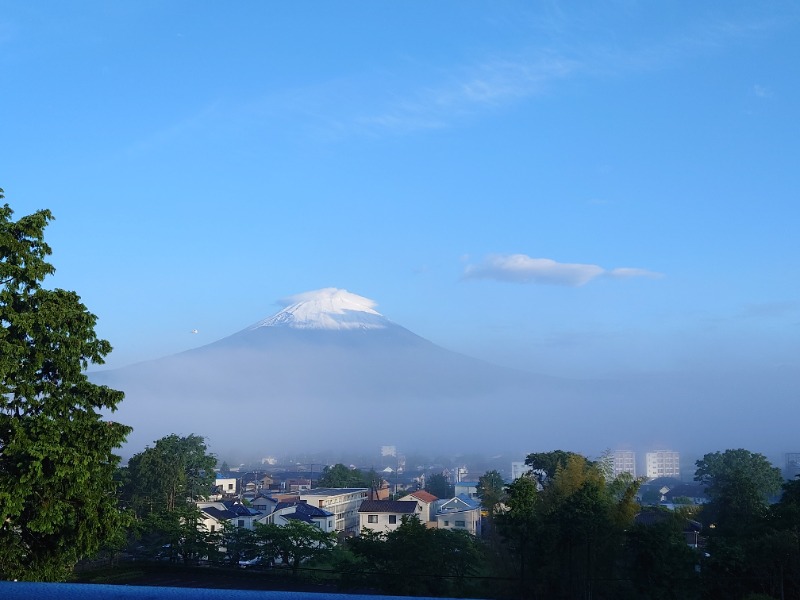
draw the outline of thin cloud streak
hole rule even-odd
[[[462,277],[467,280],[474,279],[486,279],[504,282],[568,286],[569,287],[580,287],[599,277],[606,277],[614,279],[625,279],[638,277],[659,278],[664,275],[644,269],[623,267],[607,270],[597,265],[574,263],[562,263],[546,258],[533,258],[523,254],[514,254],[510,255],[489,255],[481,263],[467,266]]]
[[[428,88],[411,95],[411,99],[396,103],[383,113],[356,119],[356,124],[369,129],[383,129],[398,132],[415,130],[441,128],[453,122],[454,118],[465,117],[485,110],[503,106],[509,103],[543,93],[552,82],[565,78],[580,68],[580,63],[569,58],[547,55],[528,60],[500,60],[490,61],[462,71],[461,75],[437,87]]]

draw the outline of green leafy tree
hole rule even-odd
[[[345,488],[352,487],[370,487],[370,482],[367,477],[361,470],[348,467],[340,463],[330,466],[324,467],[322,474],[319,479],[317,485],[320,487]]]
[[[296,573],[304,562],[320,558],[330,552],[336,542],[335,534],[325,532],[318,527],[295,519],[290,519],[286,525],[280,526],[273,524],[256,524],[255,531],[255,539],[261,555],[266,562],[273,563],[278,557]]]
[[[508,486],[507,510],[496,517],[497,527],[508,556],[496,549],[496,553],[502,560],[501,567],[512,567],[520,587],[517,594],[522,597],[570,598],[589,597],[616,597],[619,591],[616,586],[619,561],[627,529],[632,525],[637,508],[635,497],[638,481],[607,482],[603,466],[572,452],[556,452],[528,456],[534,470],[530,476],[521,477]]]
[[[544,485],[555,476],[557,469],[565,467],[569,458],[581,455],[568,451],[556,450],[554,451],[528,454],[525,461],[526,465],[531,467],[533,477],[537,480],[540,485]]]
[[[632,583],[634,597],[656,600],[687,600],[698,598],[700,593],[699,578],[696,572],[698,557],[696,552],[686,542],[684,531],[687,520],[682,514],[652,507],[649,511],[653,522],[646,524],[637,523],[628,529],[624,557],[627,578]]]
[[[486,510],[490,520],[492,519],[498,508],[505,498],[505,484],[500,473],[495,470],[490,470],[479,478],[476,490],[482,506]]]
[[[703,518],[706,523],[713,523],[718,534],[724,535],[735,534],[766,515],[769,498],[779,492],[783,481],[780,470],[772,465],[764,455],[741,449],[706,454],[696,462],[695,480],[704,484],[711,501],[703,512]]]
[[[185,504],[170,511],[159,511],[148,514],[144,521],[142,541],[147,553],[153,558],[188,564],[196,564],[202,559],[216,559],[218,552],[219,536],[208,531],[201,525],[201,513],[193,504]]]
[[[423,595],[445,597],[475,596],[475,592],[470,593],[473,584],[469,577],[477,572],[483,560],[480,543],[465,531],[429,529],[415,517],[404,516],[399,527],[391,532],[373,532],[365,529],[359,537],[348,540],[348,547],[356,558],[339,567],[344,581],[351,586],[356,585],[369,587],[395,595]]]
[[[454,491],[454,487],[442,473],[436,473],[428,477],[424,489],[438,498],[444,499],[453,497]]]
[[[769,511],[769,498],[779,491],[782,481],[780,470],[772,465],[765,456],[741,448],[707,454],[697,462],[696,480],[705,484],[710,501],[700,513],[701,520],[707,525],[709,558],[703,563],[704,592],[710,597],[742,597],[747,593],[764,592],[766,574],[765,567],[772,562],[769,548],[783,545],[782,541],[774,540],[774,544],[764,544],[765,538],[770,534]]]
[[[44,230],[53,217],[49,211],[43,209],[16,221],[8,204],[0,207],[0,579],[64,580],[80,558],[94,554],[105,542],[113,542],[126,519],[116,506],[114,472],[120,458],[113,453],[124,441],[131,428],[102,418],[101,412],[115,411],[124,393],[90,383],[83,372],[92,364],[101,364],[112,346],[95,335],[96,317],[87,310],[76,293],[60,289],[43,289],[42,283],[55,269],[45,258],[52,252],[44,240]]]
[[[526,475],[517,479],[507,486],[507,510],[495,517],[496,526],[504,545],[496,549],[498,568],[503,575],[510,575],[518,578],[520,587],[520,596],[524,598],[528,592],[531,567],[534,561],[537,544],[538,531],[542,520],[542,497],[538,492],[537,481],[531,476]]]
[[[194,434],[184,437],[172,434],[156,441],[154,445],[135,455],[129,460],[123,498],[133,510],[137,517],[142,518],[154,511],[172,511],[183,506],[188,502],[207,497],[215,479],[216,458],[208,451],[203,437]]]
[[[239,562],[243,560],[249,560],[255,557],[259,554],[259,549],[257,537],[254,531],[243,527],[239,527],[234,523],[230,521],[223,522],[222,530],[218,537],[218,546],[220,549],[224,548],[224,554],[220,553],[223,562],[234,567],[238,566]]]

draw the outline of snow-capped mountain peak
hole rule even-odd
[[[299,329],[346,330],[359,329],[383,329],[391,322],[373,308],[376,304],[373,300],[336,288],[324,288],[288,297],[281,302],[285,307],[276,314],[253,325],[250,329],[256,329],[262,327],[287,327]]]

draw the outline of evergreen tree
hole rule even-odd
[[[95,336],[96,317],[87,310],[76,293],[60,289],[43,289],[42,283],[55,269],[45,259],[52,252],[44,240],[44,229],[53,216],[45,209],[13,221],[13,212],[7,204],[0,208],[0,579],[64,580],[80,558],[96,553],[103,544],[116,539],[125,517],[117,508],[114,472],[120,458],[113,453],[124,441],[131,428],[102,418],[101,413],[115,410],[124,393],[90,383],[84,373],[90,364],[101,364],[111,349],[110,343]]]

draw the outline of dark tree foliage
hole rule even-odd
[[[453,497],[454,491],[454,487],[442,473],[436,473],[428,477],[424,489],[438,498],[444,499]]]
[[[769,498],[779,490],[782,481],[780,470],[775,467],[762,455],[741,449],[706,454],[697,464],[695,479],[705,484],[711,501],[704,507],[700,517],[707,527],[707,556],[703,563],[703,580],[706,596],[739,598],[748,593],[765,593],[778,590],[774,580],[781,569],[782,555],[778,550],[785,542],[771,530],[769,519],[770,515]]]
[[[84,373],[90,364],[101,364],[112,346],[95,335],[96,317],[88,311],[74,291],[42,288],[43,280],[55,270],[45,259],[52,252],[44,240],[44,230],[53,215],[45,209],[13,221],[13,212],[6,203],[0,210],[0,579],[64,580],[80,558],[93,554],[104,544],[116,539],[125,517],[116,507],[114,472],[120,458],[113,453],[123,442],[131,428],[104,419],[100,413],[115,410],[124,393],[90,383]]]
[[[348,547],[356,558],[340,565],[339,569],[345,583],[352,587],[367,587],[395,595],[419,595],[452,597],[475,596],[478,583],[470,578],[478,572],[483,559],[480,543],[467,533],[462,531],[429,529],[415,517],[403,517],[401,525],[389,533],[376,533],[365,530],[359,537],[348,540]]]
[[[704,521],[709,524],[713,523],[717,532],[724,535],[740,532],[766,515],[769,498],[780,490],[782,482],[780,470],[772,465],[764,455],[741,449],[706,454],[703,458],[696,462],[695,480],[705,484],[711,501],[703,513]]]
[[[330,466],[324,467],[322,474],[317,483],[318,487],[347,488],[372,488],[374,484],[374,476],[376,476],[373,470],[366,474],[359,469],[355,468],[350,468],[340,463]]]
[[[529,455],[530,466],[542,472],[519,478],[508,487],[507,510],[495,518],[504,547],[495,554],[502,559],[497,571],[517,580],[515,595],[525,598],[551,598],[620,597],[622,591],[620,568],[626,529],[631,526],[638,507],[634,499],[638,483],[631,481],[617,483],[607,482],[603,470],[596,464],[577,454],[558,451],[551,455]]]
[[[254,538],[259,554],[266,564],[271,564],[279,558],[283,564],[288,565],[296,573],[304,562],[320,558],[329,553],[335,544],[336,538],[335,534],[322,531],[319,527],[299,520],[291,519],[284,527],[273,524],[256,524]]]
[[[699,598],[700,590],[700,583],[696,568],[698,561],[697,551],[688,545],[684,532],[687,524],[687,518],[679,512],[673,512],[657,508],[648,509],[651,518],[649,523],[636,523],[628,529],[623,562],[625,573],[630,582],[630,596],[634,598],[647,598],[653,600],[688,600]]]
[[[554,451],[528,454],[525,461],[526,465],[531,467],[533,477],[537,480],[540,485],[543,485],[554,477],[558,468],[564,468],[571,457],[581,456],[577,454],[569,451],[556,450]]]
[[[490,520],[492,519],[496,511],[505,498],[505,484],[499,472],[495,470],[492,470],[487,472],[479,478],[476,491],[479,499],[484,510],[486,510]]]

